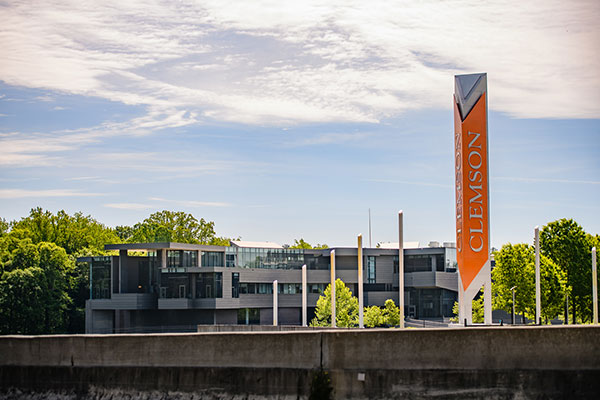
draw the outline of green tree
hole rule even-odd
[[[85,248],[95,249],[96,253],[100,253],[104,251],[104,245],[110,243],[117,243],[122,242],[112,229],[105,226],[94,219],[90,216],[85,216],[79,211],[72,216],[68,214],[63,210],[59,211],[56,215],[39,207],[31,209],[29,216],[13,223],[12,230],[20,230],[27,232],[27,236],[31,239],[33,243],[50,242],[64,248],[67,254],[74,254]]]
[[[535,248],[526,244],[507,244],[494,254],[496,265],[492,272],[492,278],[493,308],[505,310],[508,314],[512,312],[512,287],[516,285],[515,294],[515,310],[529,319],[535,320]],[[546,256],[541,255],[540,262],[541,317],[547,321],[556,318],[561,312],[565,294],[569,292],[567,286],[566,275],[562,269]]]
[[[384,324],[391,327],[396,326],[400,324],[400,311],[398,307],[397,307],[392,299],[387,299],[385,302],[385,306],[382,313],[383,319]]]
[[[214,229],[214,222],[202,219],[198,220],[193,215],[183,212],[176,212],[164,210],[152,214],[142,222],[138,223],[133,226],[133,232],[128,241],[135,243],[172,242],[203,244],[210,244],[217,239]]]
[[[382,310],[379,306],[364,307],[364,326],[368,328],[378,327],[384,325],[384,318]]]
[[[594,243],[593,236],[585,233],[582,227],[571,219],[561,219],[545,225],[540,233],[540,244],[541,252],[559,266],[566,274],[567,284],[571,291],[572,309],[574,321],[579,317],[582,322],[590,321],[592,316],[591,285],[591,249]]]
[[[298,239],[300,240],[296,239],[294,240],[294,244],[288,248],[297,249],[325,249],[329,248],[327,244],[317,244],[313,246],[307,242],[302,238]]]
[[[10,225],[9,224],[4,218],[0,218],[0,237],[3,236],[8,233]]]
[[[14,246],[10,251],[6,248],[2,248],[3,267],[4,271],[0,279],[0,332],[4,334],[11,333],[33,334],[46,333],[58,333],[66,331],[69,319],[68,310],[72,301],[68,295],[71,284],[70,280],[73,270],[73,262],[63,249],[52,243],[42,242],[35,244],[28,238],[13,241]]]
[[[335,295],[336,301],[336,327],[354,327],[358,325],[358,299],[354,297],[349,289],[342,280],[336,279],[335,283],[336,285]],[[310,324],[312,326],[331,326],[331,285],[328,285],[323,294],[317,301],[317,306],[315,310],[315,317]]]

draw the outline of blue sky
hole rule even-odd
[[[600,233],[600,27],[600,4],[596,1],[556,1],[506,2],[500,5],[469,1],[379,2],[243,2],[206,1],[102,2],[96,5],[64,1],[0,2],[0,215],[9,220],[25,217],[33,206],[90,214],[107,225],[134,224],[158,209],[181,210],[214,222],[218,235],[288,243],[302,236],[307,242],[354,246],[357,233],[368,234],[368,208],[372,213],[373,243],[397,240],[396,215],[401,208],[404,212],[406,241],[454,241],[453,132],[452,95],[454,74],[488,72],[489,105],[491,245],[498,247],[507,242],[531,242],[534,227],[562,217],[574,218],[590,233]]]

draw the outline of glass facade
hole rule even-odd
[[[238,324],[247,325],[253,324],[252,325],[260,323],[260,310],[256,308],[244,308],[238,310],[237,314],[238,318]]]
[[[168,274],[163,274],[161,282],[160,298],[192,298],[191,293],[188,274],[177,274],[172,273]]]
[[[90,270],[90,299],[110,299],[111,297],[110,285],[111,281],[111,257],[93,257],[91,261],[88,263]]]
[[[200,273],[197,278],[196,297],[199,298],[222,298],[223,296],[222,273]]]
[[[239,273],[232,273],[232,298],[239,298]]]
[[[224,267],[224,254],[226,254],[222,252],[204,251],[203,250],[201,258],[202,257],[201,263],[202,267]]]
[[[176,250],[167,250],[167,267],[171,268],[192,267],[198,267],[198,251]]]
[[[438,288],[432,289],[421,289],[409,288],[408,290],[410,299],[409,308],[412,308],[415,318],[447,318],[453,316],[452,309],[455,301],[457,301],[457,292],[450,291],[445,289]]]
[[[375,256],[367,256],[367,282],[365,283],[372,284],[376,283],[376,260]]]
[[[304,263],[304,251],[301,249],[277,249],[255,248],[236,248],[236,253],[234,257],[228,258],[228,265],[235,266],[242,268],[254,268],[277,269],[300,269]]]

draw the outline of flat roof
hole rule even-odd
[[[245,241],[241,241],[233,240],[232,239],[231,244],[237,247],[244,248],[255,248],[278,249],[282,249],[284,248],[280,245],[274,242],[261,242]]]
[[[219,251],[224,251],[225,247],[223,246],[194,244],[171,242],[159,242],[157,243],[134,243],[112,244],[105,245],[104,250],[135,250],[139,251],[150,250],[168,249],[177,250],[196,250]]]

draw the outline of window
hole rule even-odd
[[[202,252],[202,267],[224,267],[224,252],[213,252],[207,251],[209,252]]]
[[[376,265],[375,256],[367,256],[367,282],[368,284],[372,284],[376,283]]]
[[[246,325],[253,324],[260,324],[260,310],[256,308],[242,308],[244,309],[239,309],[237,314],[238,316],[238,324]]]
[[[167,253],[167,266],[170,267],[180,267],[181,265],[181,251],[175,250],[168,250]]]
[[[432,257],[429,255],[409,255],[405,257],[405,272],[426,272],[432,270]]]
[[[235,258],[236,258],[235,254],[226,254],[226,267],[235,267]]]
[[[107,299],[111,298],[110,287],[110,283],[111,277],[110,273],[111,263],[110,257],[94,257],[91,262],[89,262],[91,286],[90,295],[92,299]]]
[[[239,298],[239,273],[232,273],[232,298]]]
[[[197,287],[196,289],[198,298],[222,298],[222,273],[202,273],[198,275],[197,282]]]
[[[196,251],[183,251],[183,267],[197,267],[198,265],[198,252]]]

